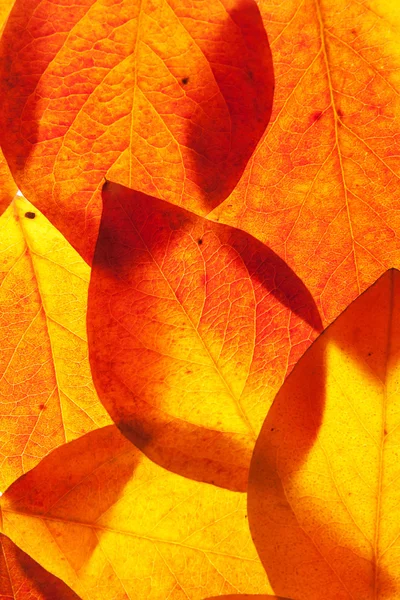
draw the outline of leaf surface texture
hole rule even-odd
[[[49,0],[17,0],[2,40],[2,71],[1,75],[2,119],[8,130],[1,143],[21,191],[59,228],[74,247],[90,260],[94,249],[101,208],[100,192],[104,177],[202,212],[207,212],[226,197],[236,184],[268,122],[272,109],[273,77],[271,56],[267,37],[257,5],[253,0],[203,0],[194,4],[186,0],[124,0],[118,3],[84,0],[73,10]]]
[[[22,473],[36,465],[50,450],[95,428],[109,423],[109,419],[98,399],[90,373],[85,321],[89,274],[89,268],[63,237],[40,212],[22,197],[17,196],[12,204],[0,218],[0,489],[3,490]]]
[[[323,589],[325,599],[340,600],[355,598],[395,600],[399,595],[399,543],[400,525],[398,509],[399,497],[399,395],[398,391],[400,347],[400,272],[391,269],[352,304],[314,343],[301,359],[280,390],[265,421],[253,455],[249,484],[249,519],[252,535],[275,592],[302,600],[319,600]]]
[[[148,598],[152,600],[203,599],[205,590],[212,594],[226,593],[267,593],[271,590],[251,539],[246,516],[246,499],[244,495],[186,479],[165,470],[150,461],[119,433],[116,427],[110,426],[92,432],[55,450],[31,471],[23,476],[8,489],[1,499],[4,532],[44,567],[62,579],[85,600]]]
[[[306,287],[278,256],[246,233],[207,220],[176,206],[109,182],[103,190],[104,209],[89,291],[88,322],[90,358],[94,381],[102,402],[119,428],[152,459],[180,474],[242,491],[246,489],[249,463],[257,434],[274,394],[282,382],[282,374],[290,369],[321,325],[318,312]]]
[[[79,600],[79,597],[60,580],[48,572],[21,550],[8,538],[4,535],[0,533],[0,600]]]

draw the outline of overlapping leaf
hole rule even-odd
[[[12,177],[7,164],[7,163],[0,149],[0,217],[6,209],[10,204],[17,193],[18,189]]]
[[[246,499],[244,495],[186,479],[168,472],[151,462],[120,434],[116,427],[111,426],[95,431],[55,450],[31,471],[23,476],[8,489],[1,500],[4,533],[44,567],[62,579],[85,600],[144,598],[151,600],[203,599],[206,594],[233,593],[267,593],[271,591],[250,536],[246,514]]]
[[[267,37],[257,6],[253,0],[203,0],[194,4],[187,0],[154,0],[144,3],[134,0],[111,4],[95,0],[84,0],[72,8],[46,0],[17,0],[2,39],[0,95],[2,99],[1,123],[6,132],[0,141],[12,171],[22,191],[89,260],[93,252],[101,210],[100,188],[105,177],[200,211],[208,211],[226,197],[236,184],[268,122],[272,106],[273,78],[271,57]]]
[[[254,541],[275,592],[302,600],[394,599],[400,596],[399,544],[400,522],[398,506],[400,501],[399,433],[400,429],[399,363],[400,355],[400,272],[391,270],[347,309],[316,341],[300,360],[278,394],[264,424],[253,455],[249,485],[249,520]]]
[[[90,374],[86,336],[86,310],[89,270],[86,264],[42,214],[23,198],[19,196],[0,218],[0,491],[4,489],[21,474],[36,465],[51,449],[96,427],[108,424],[109,419],[98,399]]]
[[[329,324],[355,297],[375,281],[388,267],[400,267],[400,185],[400,59],[398,3],[384,0],[347,1],[313,0],[275,2],[260,0],[259,7],[268,31],[274,62],[276,85],[271,122],[263,139],[248,165],[238,186],[227,200],[211,215],[226,223],[246,230],[268,245],[284,259],[309,288],[319,307],[325,323]]]
[[[279,257],[252,237],[236,229],[210,222],[181,208],[109,182],[103,192],[104,208],[89,290],[88,325],[90,359],[94,381],[101,400],[120,429],[153,460],[181,474],[233,489],[246,490],[249,462],[257,434],[273,397],[287,372],[302,353],[321,324],[314,302],[304,285]]]
[[[6,600],[79,600],[78,596],[61,581],[46,571],[37,563],[21,550],[8,538],[0,533],[0,599]]]
[[[282,598],[282,596],[250,596],[247,594],[232,594],[228,596],[214,596],[213,598],[209,598],[206,600],[217,600],[217,598],[221,598],[221,600],[289,600],[286,598]]]

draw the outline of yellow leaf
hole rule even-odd
[[[17,196],[14,202],[0,218],[0,491],[4,489],[21,474],[36,465],[51,449],[92,429],[110,422],[99,401],[92,382],[88,360],[85,319],[89,276],[89,267],[42,214],[23,198]]]
[[[1,498],[4,533],[45,568],[65,582],[85,600],[127,600],[134,598],[150,600],[201,600],[208,593],[267,593],[271,590],[251,539],[247,520],[245,495],[189,480],[169,472],[151,462],[118,432],[116,427],[110,426],[92,432],[55,450],[36,467],[13,484]]]
[[[275,592],[302,600],[396,599],[400,597],[400,457],[400,272],[391,269],[351,305],[314,343],[298,363],[278,394],[266,419],[256,445],[251,465],[249,487],[249,516],[252,535]]]

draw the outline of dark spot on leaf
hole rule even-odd
[[[34,219],[36,215],[34,212],[29,212],[29,211],[25,213],[25,217],[29,219]]]
[[[271,431],[274,431],[274,428],[271,428]]]
[[[388,433],[387,429],[385,427],[384,432],[385,437]]]
[[[250,69],[248,72],[248,75],[249,79],[253,80],[253,73]]]
[[[198,240],[198,245],[202,245],[203,241],[201,238],[199,239]]]
[[[189,77],[184,77],[186,78],[182,78],[182,80],[181,80],[184,85],[186,85],[189,81]]]
[[[337,110],[337,114],[341,119],[344,115],[344,114],[342,110],[340,109]]]
[[[40,404],[39,407],[40,410],[45,410],[46,408],[45,404]]]
[[[368,352],[368,356],[371,356],[372,354],[372,352]]]
[[[322,111],[318,111],[314,113],[312,117],[313,122],[315,122],[319,121],[322,116]]]

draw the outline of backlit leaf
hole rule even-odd
[[[266,595],[258,596],[251,596],[247,594],[233,594],[228,596],[215,596],[212,598],[208,598],[205,600],[218,600],[219,597],[222,600],[288,600],[288,598],[282,598],[282,596],[264,596]]]
[[[243,494],[192,481],[166,471],[149,460],[119,433],[116,427],[110,426],[95,431],[55,450],[36,467],[13,484],[1,499],[4,532],[44,567],[62,579],[85,600],[128,600],[133,598],[151,600],[202,600],[206,593],[267,593],[271,590],[251,539],[246,514],[246,499]]]
[[[253,0],[204,0],[194,3],[188,0],[124,0],[115,3],[98,0],[82,0],[77,4],[55,3],[51,0],[17,0],[2,39],[0,95],[2,99],[1,121],[7,132],[2,141],[3,149],[20,188],[89,260],[93,252],[101,210],[100,192],[104,177],[205,213],[226,198],[237,182],[268,122],[272,106],[273,80],[272,63],[267,37],[257,6]]]
[[[17,186],[14,181],[12,177],[6,161],[0,149],[0,216],[6,209],[9,205],[13,199],[18,190]]]
[[[94,381],[101,400],[122,432],[156,462],[183,475],[238,490],[246,489],[249,464],[256,437],[271,401],[284,376],[301,354],[320,325],[319,316],[308,290],[281,259],[255,239],[239,230],[208,221],[176,206],[108,182],[103,191],[104,208],[89,290],[88,325],[90,359]]]
[[[79,600],[79,597],[61,581],[45,570],[36,562],[21,550],[8,538],[0,533],[0,596],[1,600]]]
[[[0,491],[4,489],[21,474],[36,465],[51,449],[92,429],[110,422],[96,395],[90,373],[85,324],[89,269],[86,264],[42,214],[23,198],[19,196],[0,218]]]
[[[265,421],[252,458],[249,485],[249,520],[253,538],[275,592],[302,600],[398,599],[400,595],[400,489],[399,485],[400,409],[399,383],[400,353],[400,272],[391,269],[350,306],[314,343],[301,359],[280,390]]]
[[[400,267],[400,86],[399,2],[389,0],[286,0],[282,2],[260,0],[259,7],[269,35],[276,79],[273,111],[268,129],[247,167],[239,184],[229,198],[211,215],[230,225],[246,230],[265,243],[281,256],[305,283],[316,301],[324,322],[328,324],[389,267]]]

